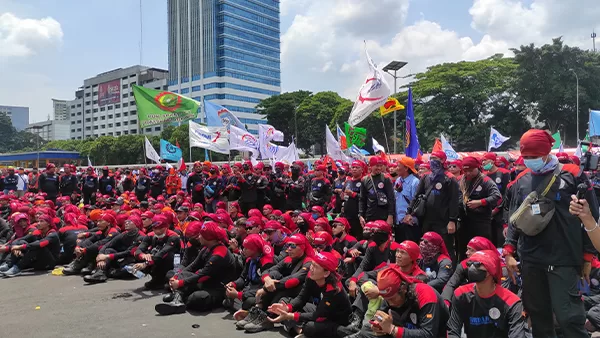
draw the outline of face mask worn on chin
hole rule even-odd
[[[483,169],[487,171],[488,171],[492,168],[492,164],[490,163],[483,165]]]
[[[487,276],[487,271],[481,270],[476,267],[473,265],[469,267],[468,268],[468,278],[469,282],[479,283],[485,280]]]
[[[534,172],[538,172],[544,168],[545,164],[545,162],[542,157],[538,157],[540,158],[530,159],[525,159],[524,162],[525,166],[530,169]]]
[[[161,235],[154,234],[154,237],[158,239],[161,239],[165,237],[166,235],[166,233],[165,233]]]

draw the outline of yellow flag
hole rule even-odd
[[[392,97],[389,97],[385,103],[380,107],[380,115],[383,116],[395,111],[404,109],[405,107],[404,106],[400,104],[398,100]]]

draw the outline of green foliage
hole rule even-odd
[[[5,114],[3,112],[0,116],[0,134],[2,138],[2,142],[0,142],[0,153],[35,151],[38,145],[41,147],[45,142],[43,139],[32,133],[25,131],[17,131],[12,124],[11,119]]]

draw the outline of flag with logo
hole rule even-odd
[[[392,112],[404,109],[405,107],[399,103],[399,102],[396,98],[390,97],[389,97],[385,103],[380,107],[380,116],[384,116]]]
[[[282,132],[274,128],[273,126],[265,124],[259,124],[259,130],[258,137],[260,154],[263,159],[271,158],[275,158],[277,153],[281,150],[278,145],[272,143],[271,141],[282,142],[284,138],[284,136]]]
[[[443,153],[443,149],[442,144],[439,138],[436,138],[432,149],[432,153],[438,151],[442,151]]]
[[[365,154],[364,156],[363,151],[355,145],[351,145],[353,146],[350,146],[349,151],[351,157],[356,159],[363,160],[365,159]]]
[[[228,132],[230,130],[229,126],[233,125],[242,130],[246,130],[244,124],[231,112],[226,108],[220,105],[204,100],[204,109],[207,121],[207,126],[223,126],[227,127]]]
[[[260,152],[258,139],[253,135],[244,129],[242,129],[234,125],[230,125],[230,150],[246,151],[252,153],[252,157],[257,158]]]
[[[352,147],[350,146],[355,145],[360,148],[364,146],[366,141],[366,134],[367,132],[365,128],[353,127],[345,121],[345,131],[347,147]]]
[[[135,85],[133,85],[133,92],[137,107],[137,112],[140,128],[149,126],[162,124],[168,122],[181,122],[190,120],[197,117],[200,104],[198,101],[167,91],[151,89]]]
[[[283,163],[290,164],[294,162],[295,161],[299,160],[299,154],[294,142],[292,142],[289,146],[284,149],[279,153],[277,158],[275,158],[275,160]]]
[[[178,147],[165,140],[161,139],[160,142],[160,157],[164,160],[175,161],[179,161],[179,160],[182,156],[182,150]]]
[[[369,55],[365,44],[365,52],[369,67],[369,71],[367,76],[359,91],[358,96],[351,111],[348,122],[351,126],[355,126],[366,118],[375,110],[384,104],[391,93],[390,87],[385,79],[383,72],[379,69]]]
[[[340,147],[342,151],[348,149],[348,147],[346,135],[339,126],[339,125],[336,124],[337,136]]]
[[[499,148],[504,142],[510,139],[510,137],[506,137],[502,135],[496,130],[492,127],[491,126],[490,137],[488,147],[488,151],[492,151],[490,150],[494,148]]]
[[[412,94],[412,89],[409,87],[407,105],[406,121],[405,152],[406,156],[417,159],[420,153],[420,146],[417,134],[416,121],[414,115],[413,99]]]
[[[159,162],[160,164],[161,159],[159,155],[153,147],[152,145],[146,136],[145,137],[145,157],[153,161],[158,164]]]
[[[446,139],[442,133],[440,138],[442,147],[442,149],[446,155],[448,160],[455,160],[459,159],[459,157],[458,153],[457,153]]]
[[[197,147],[223,154],[229,154],[229,146],[227,129],[223,126],[219,127],[211,127],[198,124],[192,121],[189,121],[189,135],[190,147]]]
[[[560,134],[560,132],[555,132],[557,133],[552,134],[553,140],[554,138],[554,143],[552,147],[552,149],[559,149],[560,146],[562,142]]]

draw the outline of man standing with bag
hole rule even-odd
[[[421,224],[423,233],[433,231],[442,236],[453,261],[455,260],[454,239],[454,233],[456,232],[459,209],[459,188],[458,183],[452,175],[445,172],[445,164],[447,157],[443,151],[433,151],[430,157],[430,164],[431,172],[422,178],[417,189],[416,196],[411,203],[407,211],[407,216],[405,216],[404,223],[412,223],[413,217],[417,217],[419,224]]]
[[[390,228],[393,224],[395,209],[394,185],[390,179],[384,176],[385,165],[385,161],[379,157],[374,156],[369,159],[369,165],[371,168],[371,173],[362,178],[359,197],[359,219],[363,227],[368,222],[378,220],[386,221]]]
[[[520,148],[525,164],[531,170],[519,176],[506,193],[505,221],[509,224],[503,253],[510,276],[515,282],[515,274],[518,269],[514,256],[517,252],[521,261],[521,270],[523,303],[525,311],[530,315],[533,337],[556,337],[553,319],[554,315],[565,337],[589,337],[584,325],[586,320],[584,306],[579,293],[578,282],[589,282],[591,263],[595,251],[578,218],[569,213],[571,195],[577,194],[578,185],[587,180],[585,174],[574,164],[560,164],[556,156],[550,154],[554,139],[544,130],[531,129],[521,137]],[[593,191],[587,190],[584,196],[590,206],[594,219],[598,219],[598,204]]]

